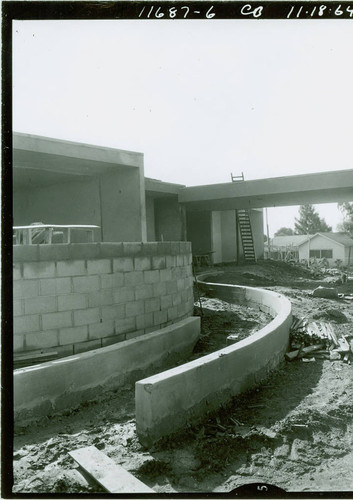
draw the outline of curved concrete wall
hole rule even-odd
[[[16,422],[30,420],[66,409],[76,407],[82,402],[95,396],[105,390],[118,387],[154,372],[159,368],[168,366],[189,355],[198,339],[200,330],[200,321],[198,317],[193,317],[182,320],[178,323],[140,337],[102,348],[57,360],[48,362],[14,371],[14,405]]]
[[[251,336],[237,343],[193,361],[137,382],[135,386],[136,404],[136,417],[137,433],[142,444],[149,446],[163,437],[182,429],[189,422],[195,422],[202,419],[208,413],[231,401],[234,396],[254,386],[260,381],[268,376],[269,372],[278,366],[287,350],[291,320],[291,304],[285,297],[270,291],[254,288],[203,282],[202,286],[206,287],[217,296],[224,299],[257,307],[275,316],[269,324]]]
[[[14,350],[16,354],[30,354],[43,350],[55,351],[58,358],[124,341],[172,324],[193,315],[193,291],[191,242],[153,242],[148,243],[111,243],[32,245],[15,245],[13,253],[14,259]]]

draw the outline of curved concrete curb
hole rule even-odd
[[[291,304],[284,296],[270,291],[254,288],[205,282],[200,284],[223,299],[247,304],[269,313],[276,317],[263,328],[251,336],[237,343],[193,361],[137,382],[135,386],[136,404],[136,417],[137,433],[142,444],[149,446],[163,437],[182,429],[189,422],[195,423],[208,413],[217,409],[222,405],[229,403],[234,396],[256,385],[270,373],[282,360],[288,346],[289,332],[291,321]]]
[[[178,360],[183,359],[190,354],[199,337],[200,327],[200,319],[196,317],[191,317],[164,328],[137,338],[81,354],[20,369],[14,371],[14,401],[16,422],[27,420],[27,421],[70,408],[78,407],[81,402],[94,398],[98,394],[110,388],[115,388],[155,372],[157,368],[169,366]]]

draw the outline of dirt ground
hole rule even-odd
[[[76,409],[26,427],[18,427],[14,440],[14,493],[101,493],[100,488],[79,473],[68,451],[92,444],[159,493],[188,493],[227,492],[246,484],[259,482],[272,484],[290,492],[330,492],[353,491],[353,364],[323,359],[308,363],[300,361],[286,362],[258,388],[235,399],[231,405],[208,418],[201,424],[160,445],[148,450],[141,446],[136,436],[134,414],[134,389],[132,385],[118,391],[110,391]],[[267,261],[256,265],[216,267],[226,273],[220,281],[230,283],[262,287],[282,293],[291,300],[294,316],[329,321],[337,334],[353,335],[353,300],[313,298],[310,292],[319,285],[336,286],[340,293],[353,293],[353,276],[344,284],[337,284],[337,276],[314,276],[306,269]],[[262,327],[271,319],[263,313],[239,306],[231,306],[218,300],[203,297],[202,302],[203,307],[202,330],[203,336],[193,354],[193,358],[224,346],[227,335],[236,332],[240,340]]]

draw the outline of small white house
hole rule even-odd
[[[305,259],[307,260],[315,258],[318,259],[327,259],[330,265],[334,265],[337,260],[342,261],[343,265],[353,265],[353,240],[347,233],[339,232],[328,232],[326,233],[317,233],[313,235],[307,235],[304,241],[298,243],[299,255],[299,260]]]

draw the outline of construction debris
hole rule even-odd
[[[303,359],[304,362],[312,362],[318,359],[328,359],[332,361],[341,360],[350,364],[353,360],[353,336],[347,341],[348,336],[342,335],[338,338],[331,323],[323,322],[309,322],[304,318],[299,318],[293,317],[292,324],[290,330],[290,351],[285,354],[286,361],[292,361],[296,359]]]
[[[94,446],[89,446],[68,452],[69,454],[77,463],[87,473],[109,493],[118,493],[122,494],[131,493],[154,493],[154,491],[122,467],[116,463],[106,455],[101,452]]]

